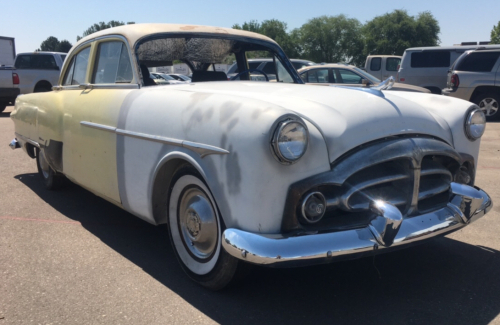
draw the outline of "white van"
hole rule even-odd
[[[441,94],[441,89],[446,88],[447,77],[448,69],[461,54],[468,50],[480,48],[499,48],[499,45],[473,45],[469,46],[432,47],[409,48],[405,50],[397,76],[396,81],[402,83],[411,84],[429,89],[432,93]]]
[[[366,58],[365,64],[365,71],[379,79],[384,80],[391,76],[396,78],[397,73],[401,60],[402,56],[390,55],[371,55]]]

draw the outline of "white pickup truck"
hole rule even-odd
[[[15,98],[20,94],[24,94],[36,92],[43,92],[50,91],[53,85],[57,84],[59,78],[60,70],[67,53],[53,52],[31,52],[29,53],[21,53],[16,56],[14,67],[4,67],[0,68],[0,113],[4,110],[7,105],[14,104]]]

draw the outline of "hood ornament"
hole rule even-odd
[[[388,90],[392,88],[395,82],[395,79],[391,76],[385,80],[378,85],[370,88],[372,89],[381,91],[382,90]]]

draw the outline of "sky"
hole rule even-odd
[[[435,0],[393,1],[380,0],[374,1],[360,0],[356,1],[318,0],[301,1],[295,0],[255,0],[251,1],[227,0],[202,1],[198,0],[181,1],[159,0],[113,0],[97,1],[93,0],[79,1],[1,0],[0,36],[15,37],[16,53],[35,51],[41,43],[50,36],[75,44],[77,35],[82,35],[85,30],[95,23],[102,21],[107,22],[112,20],[141,23],[175,23],[229,27],[253,20],[260,22],[270,19],[277,19],[287,23],[288,31],[300,27],[309,20],[324,15],[332,16],[343,14],[350,18],[356,18],[363,24],[377,16],[399,9],[405,10],[413,17],[424,11],[430,11],[439,23],[441,29],[440,38],[442,47],[468,41],[489,41],[492,28],[500,21],[500,0],[450,1]]]

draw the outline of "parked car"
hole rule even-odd
[[[3,112],[8,105],[13,105],[16,99],[20,92],[19,87],[19,77],[14,67],[0,67],[0,113]]]
[[[189,83],[191,82],[191,78],[190,78],[187,76],[180,74],[167,74],[171,77],[179,81],[181,81]]]
[[[429,89],[432,93],[441,94],[441,90],[446,87],[446,76],[449,68],[454,61],[462,54],[468,50],[480,48],[500,48],[500,46],[490,45],[474,45],[470,46],[433,47],[410,48],[405,50],[397,76],[396,81],[402,83],[414,85]]]
[[[21,53],[16,56],[14,67],[0,67],[0,112],[4,111],[7,105],[12,105],[19,94],[25,94],[35,92],[45,92],[51,90],[52,85],[56,84],[59,78],[60,69],[65,59],[66,53],[50,52],[34,52],[32,53]]]
[[[477,104],[484,112],[488,120],[497,120],[500,116],[499,110],[500,98],[500,49],[492,50],[485,50],[479,49],[465,52],[457,59],[448,72],[447,84],[447,88],[443,89],[443,94],[449,96],[459,98],[470,101]]]
[[[158,84],[174,84],[185,83],[180,81],[179,81],[166,74],[160,73],[150,73],[151,78]]]
[[[399,68],[401,61],[402,56],[390,55],[368,55],[365,63],[364,70],[371,75],[379,79],[385,80],[390,77],[396,78],[397,72]]]
[[[366,72],[354,66],[346,64],[338,64],[326,64],[310,66],[298,70],[299,73],[304,82],[310,84],[333,85],[355,87],[377,87],[383,82]],[[430,91],[424,88],[415,86],[398,83],[394,83],[389,90],[408,91],[430,93]]]
[[[269,58],[258,58],[254,59],[248,59],[248,69],[251,73],[251,78],[261,81],[265,81],[264,75],[266,75],[269,80],[275,80],[276,72],[275,65],[273,59]],[[311,61],[299,59],[291,59],[290,61],[295,69],[298,70],[304,67],[308,66],[315,65],[315,63]],[[240,71],[237,63],[235,63],[229,67],[227,74],[229,79],[235,78],[237,81],[239,78]]]
[[[484,114],[476,105],[449,97],[436,98],[425,94],[375,90],[368,92],[355,88],[305,86],[294,67],[278,44],[268,37],[246,31],[203,26],[158,24],[132,24],[98,31],[78,41],[70,51],[55,91],[18,96],[12,115],[16,137],[10,144],[12,148],[20,147],[32,158],[36,158],[40,177],[47,189],[56,189],[66,178],[152,224],[167,224],[174,250],[182,268],[190,278],[208,288],[219,289],[228,284],[243,263],[283,267],[322,263],[391,251],[463,228],[489,211],[492,205],[490,197],[474,184],[480,140],[485,128]],[[214,65],[235,58],[240,72],[249,67],[247,59],[255,51],[273,54],[276,82],[253,82],[247,73],[241,73],[239,81],[228,81],[225,72],[207,70]],[[147,78],[149,68],[165,65],[178,60],[186,62],[194,72],[191,84],[157,85]],[[103,65],[105,74],[116,79],[97,83],[95,76]]]
[[[58,83],[60,73],[60,69],[62,66],[67,54],[59,52],[48,52],[38,51],[40,52],[20,53],[16,55],[15,65],[16,71],[19,76],[20,82],[19,84],[20,94],[26,94],[34,92],[42,92],[51,91],[52,86]]]

